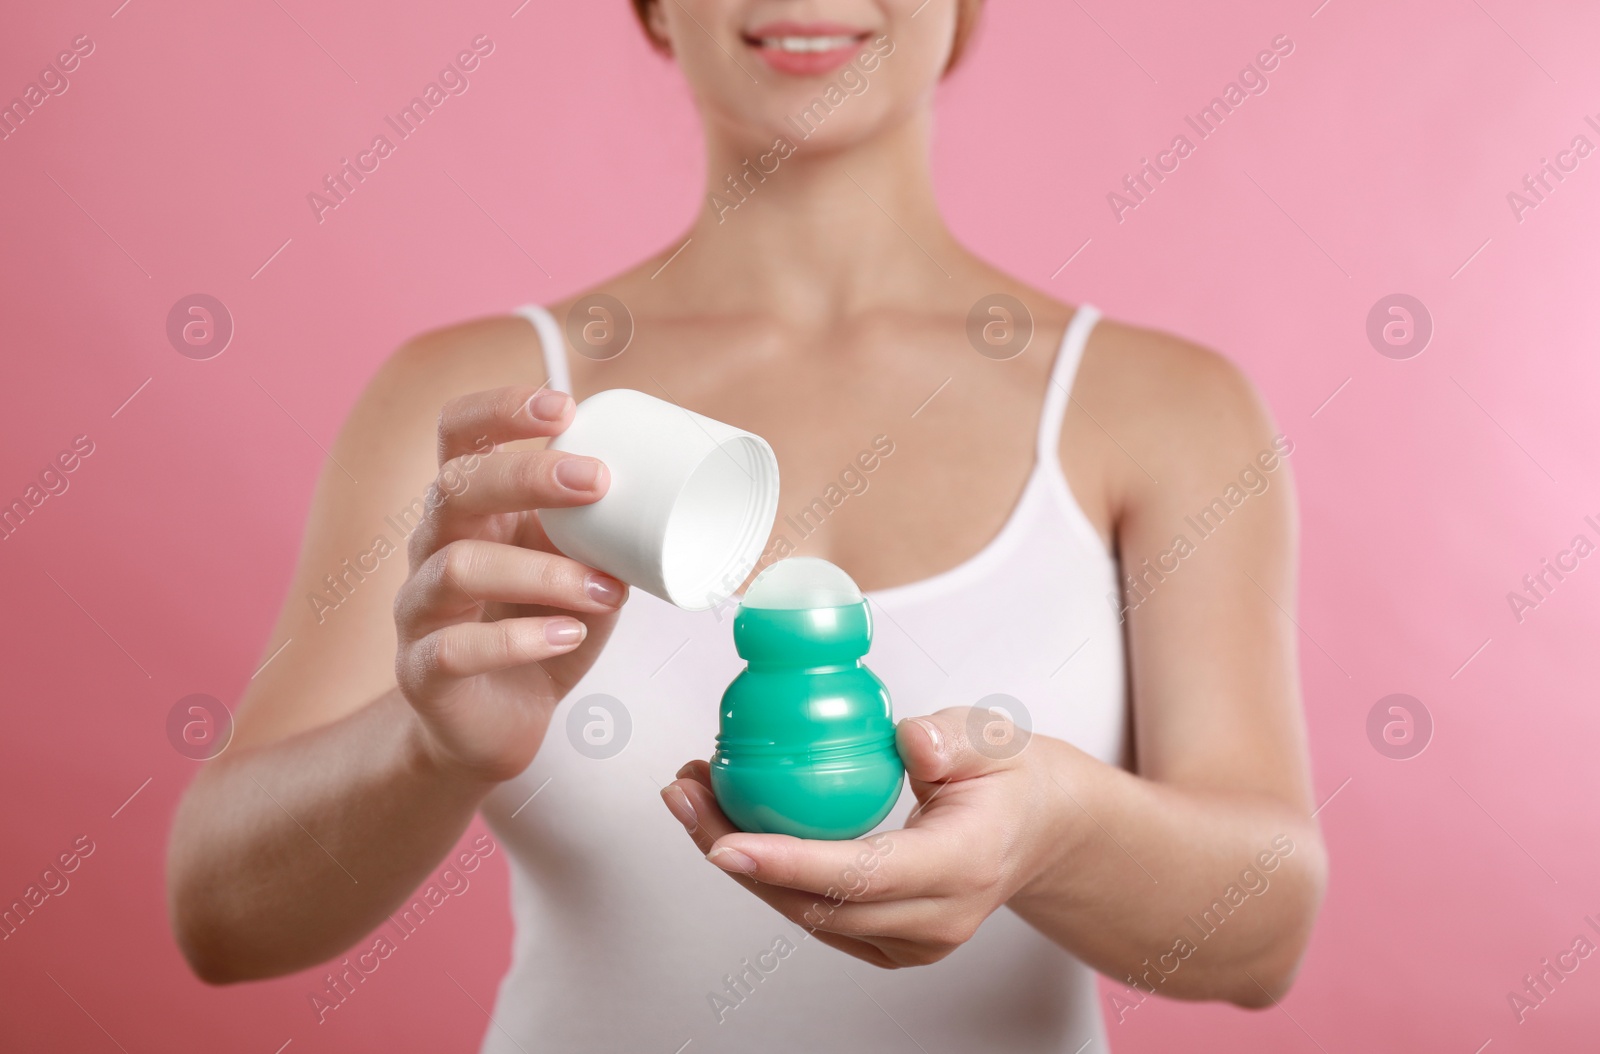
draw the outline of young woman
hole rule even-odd
[[[377,947],[373,929],[428,916],[414,892],[481,810],[512,873],[515,950],[484,1050],[911,1050],[1069,1052],[1106,1049],[1093,970],[1117,982],[1106,1003],[1120,1020],[1152,993],[1268,1007],[1291,985],[1321,897],[1326,864],[1311,805],[1296,669],[1294,504],[1283,438],[1240,373],[1210,351],[1059,302],[999,272],[958,244],[940,217],[928,170],[934,87],[974,31],[978,0],[635,0],[647,33],[681,67],[705,123],[708,201],[686,236],[598,289],[609,308],[581,298],[425,334],[388,359],[351,413],[320,482],[295,580],[272,641],[293,641],[248,687],[231,748],[194,781],[174,825],[169,882],[177,937],[197,974],[215,983],[271,976]],[[575,399],[615,386],[640,389],[767,437],[782,464],[780,515],[766,556],[817,555],[841,565],[868,593],[878,624],[870,665],[891,687],[912,791],[877,836],[827,843],[736,832],[717,808],[706,775],[719,695],[739,668],[726,612],[684,612],[558,554],[540,529],[539,510],[595,502],[609,486],[605,465],[542,448],[572,421]],[[414,523],[403,557],[375,543]],[[634,329],[621,355],[607,324]]]

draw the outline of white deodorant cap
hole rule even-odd
[[[850,576],[844,571],[828,561],[813,557],[792,557],[773,564],[761,572],[753,581],[743,597],[743,606],[764,609],[796,610],[847,606],[862,603],[863,595]]]
[[[538,511],[547,535],[561,552],[689,611],[707,610],[734,593],[758,561],[776,515],[779,491],[778,464],[770,445],[762,438],[632,389],[611,389],[594,394],[578,405],[572,425],[548,444],[550,449],[599,458],[609,469],[611,484],[605,496],[593,504]]]

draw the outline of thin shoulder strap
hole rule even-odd
[[[523,317],[533,325],[539,337],[547,379],[546,387],[571,394],[571,385],[564,338],[561,328],[551,313],[541,305],[529,304],[517,309],[515,313]]]
[[[1090,304],[1080,304],[1069,322],[1052,366],[1049,384],[1042,409],[1037,446],[1037,457],[1042,464],[1056,464],[1062,426],[1077,370],[1090,334],[1102,314]]]

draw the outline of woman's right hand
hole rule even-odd
[[[543,739],[555,705],[593,664],[628,593],[623,582],[557,553],[540,524],[537,509],[589,505],[607,493],[610,475],[599,460],[550,450],[500,450],[500,444],[561,434],[571,422],[575,404],[565,393],[527,388],[504,388],[462,396],[445,405],[438,425],[439,474],[429,493],[424,518],[409,538],[410,575],[396,596],[394,610],[397,633],[396,678],[401,691],[417,713],[427,754],[444,769],[478,781],[501,781],[516,775],[531,761]]]

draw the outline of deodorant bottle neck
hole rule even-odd
[[[734,621],[734,638],[738,654],[747,661],[752,671],[787,669],[812,669],[836,666],[856,666],[869,649],[871,637],[871,616],[865,601],[845,606],[796,609],[742,607]]]

